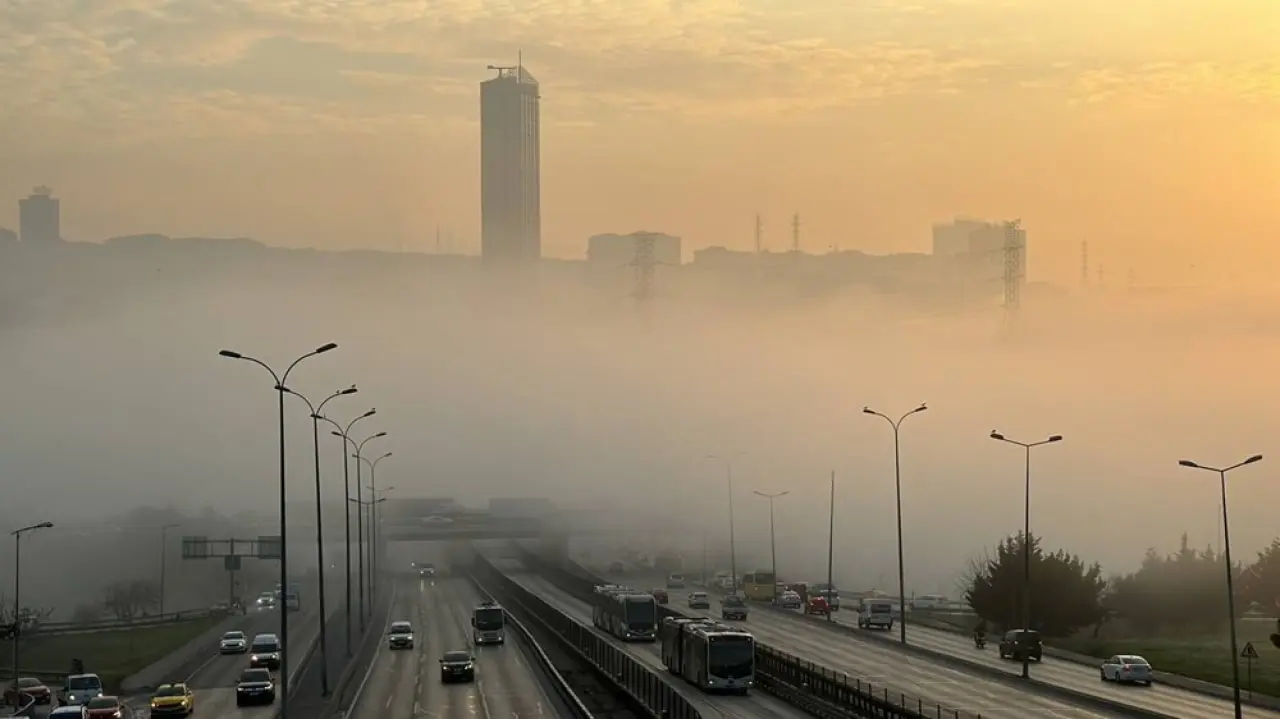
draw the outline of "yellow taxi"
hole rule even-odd
[[[159,686],[150,700],[150,712],[153,717],[170,716],[188,717],[193,713],[195,697],[190,688],[184,683],[172,683]]]

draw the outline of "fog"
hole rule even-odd
[[[705,456],[744,453],[733,465],[740,570],[768,565],[768,503],[751,492],[790,492],[775,502],[779,572],[814,580],[826,569],[829,473],[837,473],[835,542],[841,583],[887,586],[896,574],[893,435],[887,422],[861,413],[864,404],[896,416],[925,401],[930,408],[902,426],[902,494],[908,585],[918,591],[950,591],[965,562],[1022,525],[1023,454],[987,437],[994,428],[1024,442],[1062,433],[1066,441],[1033,451],[1032,532],[1117,572],[1135,568],[1147,546],[1172,550],[1184,530],[1195,545],[1218,544],[1218,487],[1214,476],[1176,466],[1181,457],[1222,466],[1270,449],[1280,423],[1269,406],[1280,343],[1265,300],[1195,295],[1078,297],[1061,293],[1030,297],[1013,327],[996,310],[914,313],[871,298],[837,296],[769,307],[661,295],[647,313],[635,311],[622,288],[604,291],[563,266],[530,283],[476,280],[476,270],[362,264],[335,254],[323,272],[218,271],[155,284],[129,276],[113,297],[0,328],[8,410],[0,416],[0,470],[5,489],[0,515],[6,526],[49,519],[58,527],[25,539],[24,581],[51,591],[72,581],[59,576],[51,537],[146,506],[268,514],[278,502],[276,396],[265,370],[217,355],[231,348],[280,367],[313,347],[336,341],[339,349],[299,364],[287,384],[315,400],[354,382],[360,393],[331,401],[325,414],[344,422],[373,406],[378,410],[355,434],[390,433],[368,445],[367,454],[395,453],[378,467],[377,483],[397,496],[451,496],[477,506],[494,496],[538,496],[656,528],[673,522],[687,529],[668,543],[695,547],[703,527],[718,548],[727,538],[725,466]],[[1247,560],[1275,535],[1273,466],[1270,459],[1231,476],[1234,556]],[[303,404],[289,397],[287,436],[290,498],[303,503],[313,498],[312,427]],[[321,426],[325,501],[341,507],[340,444]]]

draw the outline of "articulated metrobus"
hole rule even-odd
[[[473,641],[475,645],[490,644],[505,644],[505,612],[497,603],[490,601],[486,601],[474,608],[471,623],[473,627]]]
[[[776,575],[771,571],[758,569],[755,573],[746,573],[743,578],[743,590],[746,597],[751,600],[758,601],[771,601],[774,597],[776,590]]]
[[[671,673],[681,677],[705,692],[730,692],[747,694],[754,683],[755,639],[750,633],[711,620],[681,617],[669,617],[663,620],[660,630],[662,661]]]
[[[625,641],[646,641],[651,642],[656,640],[657,606],[655,597],[649,593],[639,593],[623,587],[597,587],[593,600],[592,619],[595,626]]]

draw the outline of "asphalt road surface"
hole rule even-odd
[[[414,625],[416,642],[413,649],[391,651],[384,642],[375,656],[362,692],[348,715],[354,719],[416,718],[447,719],[496,719],[569,716],[541,668],[527,652],[522,639],[509,629],[505,645],[476,647],[471,644],[471,610],[482,600],[471,583],[463,578],[403,579],[396,584],[389,621],[406,620]],[[438,659],[449,650],[469,650],[476,658],[476,682],[470,683],[441,684]]]

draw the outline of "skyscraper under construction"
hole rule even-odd
[[[498,75],[481,83],[481,196],[482,225],[481,254],[487,264],[525,264],[539,260],[541,253],[540,213],[540,148],[539,89],[537,80],[521,65],[502,67],[490,66]]]

